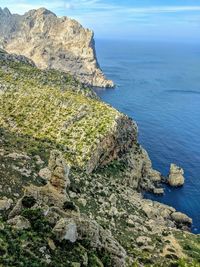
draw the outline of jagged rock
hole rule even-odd
[[[105,251],[111,255],[112,255],[113,265],[113,266],[120,267],[125,267],[126,256],[127,256],[126,252],[122,246],[113,238],[110,232],[100,228],[100,232],[101,242],[103,247]]]
[[[183,185],[185,180],[183,174],[184,174],[184,170],[176,165],[175,164],[171,164],[170,169],[169,177],[168,181],[170,185],[176,187],[181,186]]]
[[[87,239],[90,243],[90,246],[93,248],[97,248],[101,246],[100,237],[100,227],[97,222],[84,217],[80,217],[77,221],[78,235],[79,240]]]
[[[31,228],[31,225],[29,221],[24,217],[20,215],[18,216],[17,216],[13,218],[8,220],[7,223],[11,225],[12,225],[12,227],[18,230],[22,230]]]
[[[161,174],[157,171],[152,169],[152,164],[150,159],[146,150],[144,149],[136,142],[129,150],[129,152],[125,154],[125,161],[127,161],[129,168],[127,171],[126,176],[126,183],[134,189],[144,189],[144,190],[153,192],[155,188],[155,184],[161,181]]]
[[[63,194],[58,191],[57,190],[57,189],[50,184],[40,187],[36,187],[38,186],[31,185],[25,188],[24,196],[34,198],[36,203],[35,203],[33,207],[35,208],[40,207],[44,207],[45,205],[52,206],[63,207],[64,204],[69,198],[67,194]],[[19,214],[24,207],[22,203],[23,198],[19,199],[17,203],[9,215],[9,219]]]
[[[126,116],[121,116],[121,114],[116,114],[112,127],[110,124],[110,130],[98,143],[97,147],[93,152],[91,157],[87,164],[86,171],[88,173],[90,173],[99,166],[101,165],[103,166],[111,162],[116,159],[119,159],[121,155],[125,155],[130,152],[130,150],[134,145],[137,141],[138,128],[135,122]]]
[[[0,199],[0,211],[4,211],[10,209],[11,205],[12,205],[13,201],[12,199],[8,199],[7,197],[2,197],[4,198]]]
[[[51,185],[55,187],[59,192],[65,193],[67,188],[70,186],[70,180],[68,176],[69,176],[70,166],[66,164],[61,152],[59,151],[53,150],[55,151],[51,151],[48,167],[51,173],[51,176],[49,181]]]
[[[69,201],[69,198],[66,192],[66,188],[70,186],[70,181],[68,176],[69,174],[69,168],[66,164],[60,152],[55,150],[51,152],[49,161],[49,165],[48,170],[43,170],[43,174],[47,174],[46,178],[48,178],[48,182],[45,186],[39,187],[32,185],[25,187],[24,196],[23,198],[19,199],[12,211],[9,213],[9,219],[19,214],[24,207],[28,208],[25,205],[24,198],[30,199],[34,199],[34,204],[30,207],[44,207],[45,205],[50,206],[56,206],[62,208],[67,201]]]
[[[191,225],[192,223],[192,219],[185,214],[184,214],[180,212],[173,212],[171,215],[172,219],[178,224],[184,224]]]
[[[77,226],[73,219],[71,219],[63,218],[59,220],[53,229],[53,233],[54,233],[58,241],[67,240],[73,243],[76,242],[77,238],[78,238],[77,227]]]
[[[51,12],[43,8],[36,10],[32,10],[26,13],[22,16],[13,14],[13,15],[9,12],[1,12],[0,21],[0,46],[10,53],[14,53],[19,55],[23,55],[33,60],[39,68],[51,68],[69,72],[84,83],[94,86],[103,87],[113,87],[114,85],[112,81],[106,79],[100,68],[96,58],[94,36],[92,31],[84,28],[76,21],[67,17],[60,18]]]

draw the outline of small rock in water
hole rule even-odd
[[[183,174],[184,174],[184,170],[176,165],[175,164],[171,164],[170,169],[169,177],[168,181],[171,186],[176,187],[181,186],[183,185],[185,180]]]
[[[164,189],[162,188],[154,188],[153,193],[159,195],[165,194],[164,193]]]

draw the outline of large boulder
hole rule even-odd
[[[184,170],[176,165],[175,164],[171,164],[170,169],[169,177],[168,181],[170,185],[171,186],[176,187],[181,186],[183,185],[185,180],[183,174],[184,176]]]
[[[77,238],[78,238],[77,227],[77,226],[73,219],[63,218],[58,221],[53,230],[53,232],[55,235],[58,241],[66,240],[71,242],[72,243],[76,242]]]

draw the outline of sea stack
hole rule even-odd
[[[182,186],[184,183],[185,179],[183,175],[184,175],[184,170],[176,165],[175,164],[171,164],[170,169],[169,177],[168,181],[170,185],[170,186],[177,187]]]

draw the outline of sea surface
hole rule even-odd
[[[165,192],[164,196],[155,196],[151,194],[146,194],[145,197],[156,200],[174,207],[179,211],[181,211],[193,218],[193,224],[192,231],[195,233],[200,233],[200,44],[184,43],[177,43],[138,41],[107,41],[97,40],[96,44],[97,56],[102,69],[107,76],[114,81],[117,85],[115,89],[96,89],[97,93],[105,102],[109,103],[119,110],[128,115],[136,121],[139,127],[139,141],[148,152],[153,163],[153,167],[161,172],[166,176],[169,171],[170,163],[175,163],[184,168],[186,181],[184,187],[176,189],[165,186]]]

